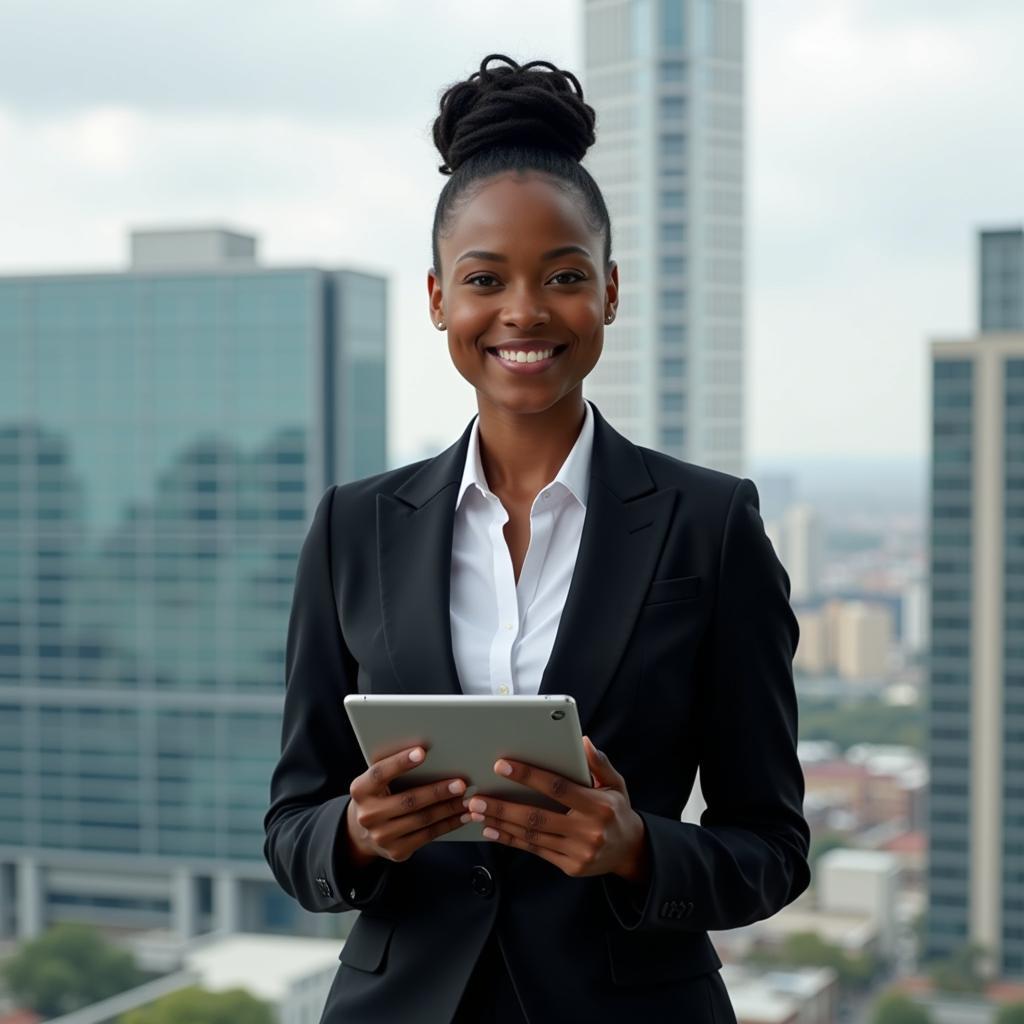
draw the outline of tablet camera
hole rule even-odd
[[[562,720],[565,716],[565,712],[562,710],[556,710],[550,713],[553,720]]]

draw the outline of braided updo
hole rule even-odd
[[[442,274],[438,238],[447,232],[459,198],[469,198],[472,186],[501,173],[536,171],[550,175],[556,184],[578,195],[589,227],[604,236],[604,266],[609,267],[611,256],[611,223],[600,188],[580,161],[594,141],[595,110],[585,102],[577,76],[541,59],[521,65],[503,54],[490,54],[482,60],[479,71],[445,89],[440,99],[440,113],[433,123],[433,139],[445,162],[438,169],[449,177],[438,199],[432,230],[432,256],[435,273]],[[488,68],[491,60],[505,61],[504,65]]]

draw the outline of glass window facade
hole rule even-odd
[[[1003,726],[1003,801],[1005,809],[1002,856],[1002,897],[1004,911],[1002,917],[1002,965],[1005,973],[1024,975],[1024,358],[1010,358],[1005,361],[1004,388],[1004,476],[1003,683],[1004,703]]]
[[[1024,229],[1002,231],[984,231],[980,233],[980,247],[979,318],[982,331],[1024,331]]]
[[[692,396],[686,414],[686,447],[665,448],[672,455],[733,473],[743,473],[742,432],[743,380],[738,359],[728,380],[715,380],[715,393],[728,393],[729,404],[706,401],[700,391],[710,379],[705,367],[720,364],[719,356],[742,345],[744,312],[742,299],[744,212],[741,192],[745,174],[743,70],[745,2],[734,0],[584,0],[584,86],[598,114],[598,140],[585,162],[605,193],[617,236],[622,317],[606,339],[605,355],[587,381],[588,392],[616,427],[641,445],[664,446],[666,438],[679,439],[678,414],[661,411],[657,362],[664,353],[663,326],[680,324],[686,327],[687,389]],[[665,300],[664,289],[679,285],[677,257],[685,260],[686,282],[711,285],[707,300],[683,298],[677,288]],[[636,361],[637,369],[628,384],[619,369],[621,357]],[[730,266],[730,279],[723,283],[719,270]]]
[[[285,638],[297,557],[314,505],[328,484],[385,470],[385,281],[366,275],[303,270],[258,270],[0,279],[0,845],[157,857],[262,861],[262,818],[279,745]]]
[[[974,364],[968,359],[934,359],[933,364],[933,391],[930,550],[932,651],[930,664],[928,734],[930,769],[928,888],[930,895],[924,957],[946,957],[967,938],[970,859],[968,826],[970,806],[967,781],[970,777],[970,657],[973,493],[972,486],[973,404]]]

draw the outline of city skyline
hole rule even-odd
[[[395,4],[341,8],[313,3],[299,24],[281,9],[242,18],[245,46],[238,46],[239,13],[228,4],[198,18],[193,4],[156,12],[134,11],[113,3],[47,8],[14,2],[0,68],[0,141],[8,157],[0,171],[0,273],[124,269],[128,228],[220,223],[259,235],[266,264],[361,267],[390,277],[394,354],[389,380],[391,454],[407,458],[424,446],[451,444],[476,409],[472,390],[457,374],[426,314],[430,217],[444,179],[428,133],[440,91],[492,51],[582,69],[581,7],[525,2],[514,9],[469,9],[446,2],[423,8],[421,32]],[[991,126],[1012,121],[1015,96],[1024,88],[1024,70],[1013,64],[1013,41],[1024,32],[1024,9],[1000,1],[969,9],[950,3],[825,2],[809,8],[789,0],[748,10],[750,133],[746,447],[751,458],[823,454],[927,454],[928,336],[973,330],[976,307],[971,242],[978,227],[1014,226],[1024,219],[1014,168],[1024,154],[1024,139]],[[444,45],[421,47],[419,41],[441,25]],[[155,51],[146,43],[156,32],[164,41]]]

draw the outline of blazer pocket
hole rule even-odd
[[[655,580],[651,583],[644,601],[644,605],[657,604],[693,598],[699,594],[700,576],[687,576],[661,579]]]
[[[339,955],[339,960],[348,966],[364,971],[375,973],[382,969],[393,931],[396,926],[395,922],[384,918],[360,912],[347,938]]]
[[[638,931],[629,932],[619,928],[611,927],[605,931],[613,983],[618,986],[645,985],[668,982],[680,982],[719,969],[721,961],[707,933],[650,933]]]

